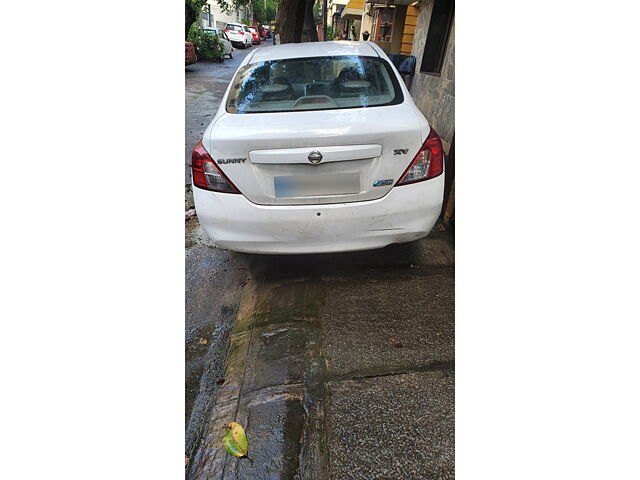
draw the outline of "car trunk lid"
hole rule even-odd
[[[392,106],[318,111],[241,114],[222,114],[205,136],[204,145],[222,170],[243,194],[252,202],[265,205],[296,205],[341,203],[371,200],[383,197],[400,177],[422,144],[422,134],[417,116],[409,106],[401,104]]]

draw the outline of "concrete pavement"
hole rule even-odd
[[[382,250],[347,254],[284,257],[272,256],[253,256],[250,263],[250,280],[243,289],[242,298],[232,329],[223,383],[217,391],[208,432],[193,459],[188,479],[398,479],[454,479],[454,309],[453,286],[453,244],[450,232],[433,232],[433,236],[417,244],[392,246]],[[250,447],[249,460],[229,457],[220,444],[226,422],[236,419],[246,427]]]

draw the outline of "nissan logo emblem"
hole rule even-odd
[[[321,162],[323,155],[318,151],[313,151],[308,155],[308,159],[311,163],[315,165]]]

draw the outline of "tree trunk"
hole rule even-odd
[[[188,37],[188,33],[191,26],[197,19],[198,13],[194,8],[191,0],[185,0],[185,41]]]
[[[318,41],[318,36],[313,11],[313,7],[316,0],[307,0],[305,9],[302,39],[303,42],[313,42]]]
[[[301,43],[307,0],[280,0],[278,8],[276,23],[276,33],[279,35],[281,43]]]

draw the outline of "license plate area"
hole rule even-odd
[[[340,173],[336,174],[324,174],[281,176],[274,177],[275,198],[310,197],[333,195],[343,195],[360,193],[360,186],[359,173]]]

